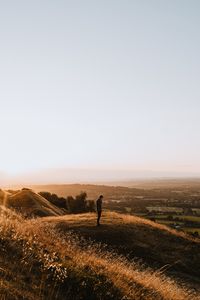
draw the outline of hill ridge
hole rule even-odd
[[[67,299],[79,300],[77,299],[98,300],[118,300],[122,299],[133,300],[184,300],[199,299],[199,296],[190,290],[179,286],[175,281],[163,275],[161,271],[155,272],[150,269],[141,268],[135,263],[130,263],[126,258],[107,251],[98,244],[85,243],[73,234],[69,232],[64,234],[59,231],[55,225],[40,221],[45,219],[37,219],[27,220],[5,208],[0,208],[0,228],[1,232],[0,239],[0,258],[2,269],[0,291],[5,299],[39,299]]]

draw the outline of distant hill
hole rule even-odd
[[[91,198],[97,198],[100,194],[104,194],[106,197],[110,197],[110,196],[114,197],[115,195],[119,195],[120,192],[123,196],[123,194],[129,192],[137,192],[138,189],[129,189],[128,187],[112,186],[105,185],[85,184],[60,184],[56,185],[39,185],[29,186],[37,192],[43,191],[47,191],[53,193],[55,193],[60,196],[65,197],[70,195],[74,196],[78,194],[83,191],[87,192],[88,196]]]
[[[30,189],[21,189],[23,190],[15,191],[0,191],[0,201],[1,205],[3,205],[9,208],[12,208],[22,213],[27,216],[56,216],[63,215],[64,211],[51,203],[43,197],[32,190]]]
[[[94,180],[94,177],[91,177],[91,180],[82,180],[77,176],[76,180],[71,181],[66,178],[66,180],[60,179],[62,178],[55,176],[56,172],[52,172],[53,176],[49,182],[53,182],[50,184],[46,183],[41,179],[46,178],[47,173],[42,175],[39,172],[36,177],[39,183],[34,183],[35,181],[30,179],[27,184],[26,180],[19,180],[14,183],[10,184],[11,180],[9,178],[6,180],[2,180],[5,176],[0,173],[0,186],[5,189],[9,187],[14,189],[17,188],[22,187],[19,182],[24,182],[23,187],[24,185],[36,190],[40,186],[47,187],[51,189],[54,188],[58,189],[58,187],[75,186],[91,186],[89,185],[98,186],[123,187],[141,189],[179,189],[196,188],[200,188],[200,176],[184,176],[184,177],[180,174],[176,176],[162,176],[144,177],[139,178],[133,176],[132,178],[128,177],[125,179],[119,179],[114,180],[110,179],[98,180]],[[63,176],[68,171],[63,171]],[[67,173],[71,176],[71,170]],[[55,178],[60,178],[58,182]]]

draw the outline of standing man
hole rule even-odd
[[[103,195],[100,195],[96,202],[97,208],[97,226],[100,226],[100,221],[102,210],[102,205]]]

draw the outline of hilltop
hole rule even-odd
[[[107,245],[107,249],[114,249],[117,253],[125,255],[132,259],[142,259],[143,263],[154,268],[161,268],[163,267],[177,276],[190,282],[191,281],[200,287],[200,240],[185,234],[148,220],[134,216],[126,215],[113,212],[103,212],[102,223],[101,227],[96,227],[96,215],[91,213],[89,214],[69,215],[60,217],[48,217],[42,220],[56,225],[56,227],[63,232],[72,231],[88,240],[92,240],[99,243],[103,243]]]
[[[48,218],[26,219],[8,209],[1,207],[0,224],[1,235],[0,236],[0,260],[1,264],[0,271],[1,275],[0,284],[0,294],[3,299],[14,299],[18,300],[25,299],[43,299],[102,300],[118,300],[122,299],[131,300],[184,300],[199,299],[197,293],[182,286],[170,278],[165,276],[162,271],[154,271],[139,264],[116,254],[112,251],[109,251],[99,244],[93,242],[89,242],[69,231],[62,233],[58,228],[58,224],[65,219],[61,217]],[[79,215],[67,220],[74,228],[82,224],[90,217],[90,226],[94,228],[94,215]]]

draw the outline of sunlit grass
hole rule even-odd
[[[144,226],[148,226],[148,228],[156,230],[161,230],[168,233],[178,237],[183,237],[188,240],[193,241],[193,237],[192,237],[188,235],[183,232],[180,232],[162,224],[154,222],[150,220],[143,218],[127,214],[122,214],[114,212],[108,211],[110,212],[103,212],[102,218],[103,220],[103,225],[116,225],[114,226],[127,225],[127,226],[136,225],[137,227]],[[73,227],[80,226],[87,226],[87,227],[96,225],[96,217],[95,213],[87,213],[85,214],[67,215],[56,217],[47,217],[42,220],[45,222],[47,221],[54,224],[58,223],[58,224],[63,221],[67,223],[70,227],[70,223]]]
[[[5,209],[1,209],[0,226],[1,241],[5,244],[13,247],[13,242],[17,250],[21,251],[19,257],[14,254],[14,259],[18,259],[19,269],[15,270],[16,274],[14,274],[16,279],[21,277],[21,269],[29,270],[30,289],[32,284],[30,279],[36,270],[41,278],[41,282],[34,297],[40,298],[47,294],[49,299],[55,299],[55,295],[62,295],[62,289],[67,289],[68,296],[70,296],[70,284],[77,280],[77,290],[72,288],[71,293],[76,291],[78,296],[72,299],[82,299],[81,295],[93,290],[97,299],[146,299],[150,300],[159,299],[173,300],[198,299],[191,291],[180,287],[171,279],[167,277],[160,271],[154,272],[135,263],[131,263],[123,257],[107,251],[99,245],[92,243],[86,243],[86,241],[69,232],[64,235],[57,231],[54,224],[50,224],[46,222],[41,222],[40,219],[34,220],[25,220],[18,215]],[[8,289],[17,295],[20,296],[15,299],[20,299],[22,291],[17,285],[8,280],[4,281],[2,276],[0,287],[4,285],[3,291]],[[88,222],[92,224],[94,218],[94,214],[84,214],[77,217],[83,222]],[[114,212],[106,216],[108,220],[114,221],[117,216]],[[28,295],[27,288],[24,292],[25,299],[32,299],[33,294]],[[68,216],[68,222],[75,222],[77,216]],[[122,222],[130,222],[129,218],[125,216],[121,216]],[[47,282],[51,282],[51,288],[47,293]],[[9,277],[6,273],[2,272],[6,278]],[[139,222],[136,217],[133,222]],[[40,268],[36,267],[38,261]],[[152,224],[145,220],[150,225]],[[61,219],[64,217],[57,217]]]

